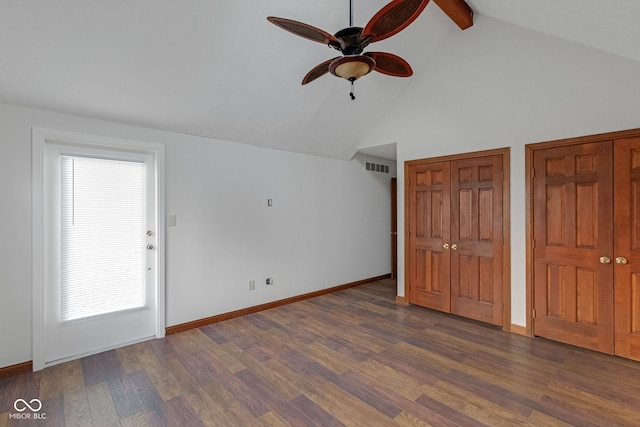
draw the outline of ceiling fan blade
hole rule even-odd
[[[414,21],[420,14],[428,4],[429,0],[393,0],[376,13],[367,24],[362,33],[362,38],[370,36],[372,42],[380,41],[392,36],[401,31]]]
[[[270,16],[266,19],[272,23],[285,30],[304,38],[324,44],[339,44],[340,43],[336,37],[322,30],[307,24],[284,18]]]
[[[386,75],[398,77],[407,77],[412,76],[413,72],[408,62],[399,56],[390,53],[382,52],[370,52],[363,54],[370,57],[376,62],[374,70]]]
[[[309,83],[329,72],[329,66],[331,62],[340,57],[336,57],[328,60],[318,65],[308,72],[306,76],[302,79],[302,86]]]

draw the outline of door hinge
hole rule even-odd
[[[531,170],[531,176],[532,178],[535,177],[535,170],[533,167]]]
[[[532,316],[534,320],[536,317],[536,311],[534,307],[532,310]]]
[[[407,186],[410,187],[411,185],[411,180],[409,179],[407,179]]]
[[[536,247],[536,243],[535,239],[532,239],[532,248],[535,248]]]

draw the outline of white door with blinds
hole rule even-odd
[[[42,367],[158,336],[157,226],[156,167],[154,154],[136,150],[126,150],[50,142],[43,145],[43,231],[42,307],[40,345]]]

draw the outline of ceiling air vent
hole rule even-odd
[[[368,171],[384,173],[388,174],[389,172],[389,166],[387,165],[380,164],[368,162],[365,162],[365,169]]]

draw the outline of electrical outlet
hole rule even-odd
[[[273,278],[267,278],[266,281],[266,285],[273,285]]]
[[[250,280],[249,283],[249,290],[255,290],[255,280]]]

